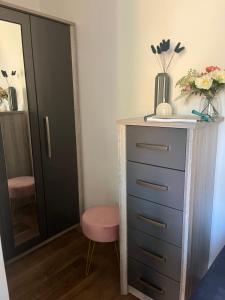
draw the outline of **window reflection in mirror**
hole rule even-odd
[[[7,173],[9,198],[11,213],[11,220],[14,236],[15,246],[21,245],[39,235],[39,230],[37,214],[37,207],[34,175],[31,142],[26,86],[23,54],[21,30],[21,26],[17,24],[6,22],[0,20],[0,36],[1,36],[0,51],[0,121],[3,138],[4,148],[4,154]]]

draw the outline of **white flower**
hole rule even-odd
[[[206,90],[210,89],[211,85],[212,85],[213,79],[208,75],[203,75],[203,76],[196,78],[195,83],[196,87],[200,89],[204,89]]]
[[[213,79],[220,83],[225,83],[225,71],[223,70],[216,70],[212,72],[211,71],[211,75]]]

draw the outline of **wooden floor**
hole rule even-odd
[[[31,300],[35,299],[48,300],[124,300],[135,300],[136,298],[130,295],[121,297],[119,287],[119,268],[114,248],[112,244],[96,244],[94,265],[88,277],[84,274],[88,243],[87,239],[83,236],[79,228],[62,236],[23,258],[7,266],[6,269],[11,300]]]
[[[12,217],[13,229],[15,244],[17,246],[39,235],[37,209],[36,205],[33,203],[27,205],[20,208],[18,208],[14,211],[12,213]]]

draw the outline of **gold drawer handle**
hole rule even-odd
[[[141,148],[143,148],[151,150],[167,151],[169,151],[169,146],[165,145],[150,144],[142,143],[136,143],[136,147]]]
[[[161,295],[165,294],[165,291],[162,289],[151,283],[147,282],[143,279],[140,277],[139,276],[138,280],[141,284],[150,289],[154,292]]]
[[[162,222],[160,222],[156,220],[149,218],[146,217],[140,214],[137,214],[137,218],[149,224],[150,224],[160,227],[164,229],[167,228],[167,224]]]
[[[156,260],[157,260],[163,263],[166,263],[166,259],[165,257],[158,254],[152,252],[148,250],[147,250],[144,248],[140,246],[137,247],[144,253],[144,254],[149,256],[155,259]]]
[[[144,187],[160,191],[168,191],[168,186],[161,185],[145,181],[144,180],[138,179],[137,181],[136,179],[136,184],[137,184]]]

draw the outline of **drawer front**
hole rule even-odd
[[[187,133],[187,129],[165,128],[154,127],[134,126],[127,126],[127,159],[133,161],[145,163],[174,169],[183,170],[185,169],[186,145]]]
[[[182,171],[173,170],[164,168],[141,164],[139,163],[127,162],[127,193],[139,197],[167,206],[181,210],[183,210],[184,198],[184,187],[185,173]]]
[[[152,236],[173,244],[180,247],[182,246],[182,233],[183,213],[180,211],[160,205],[132,196],[127,196],[127,206],[128,226],[134,229],[139,230]]]
[[[179,283],[162,275],[148,267],[130,258],[129,257],[128,264],[128,284],[132,286],[146,295],[147,295],[155,300],[179,300]]]
[[[171,278],[177,281],[180,281],[181,265],[181,248],[172,245],[133,229],[129,228],[128,231],[128,256],[137,260],[151,267],[162,274],[166,275]]]

